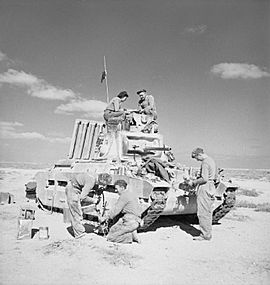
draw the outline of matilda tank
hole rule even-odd
[[[65,191],[65,187],[72,176],[78,173],[87,172],[92,174],[107,173],[111,175],[111,182],[102,193],[98,193],[99,197],[97,204],[88,206],[83,209],[85,219],[91,219],[103,215],[113,207],[118,198],[113,185],[116,180],[123,179],[128,183],[128,187],[137,195],[141,210],[141,215],[143,222],[140,230],[146,230],[160,215],[192,215],[196,216],[197,208],[195,191],[186,188],[185,180],[196,175],[196,170],[175,162],[172,151],[165,143],[162,135],[158,130],[157,122],[147,122],[143,115],[130,111],[129,119],[122,122],[115,120],[104,122],[76,119],[68,155],[66,159],[56,162],[50,169],[37,173],[35,177],[36,189],[36,200],[41,207],[50,211],[65,212],[68,206]],[[235,191],[238,187],[231,182],[218,179],[215,184],[216,188],[213,216],[213,224],[217,222],[228,213],[235,203]],[[145,167],[149,161],[157,163],[158,167],[154,168]],[[27,190],[32,191],[34,187],[32,183],[32,189]]]

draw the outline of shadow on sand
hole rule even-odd
[[[34,236],[39,232],[39,229],[35,228],[32,228],[31,233],[31,239],[35,237]]]
[[[138,232],[146,232],[155,231],[159,228],[178,227],[180,229],[193,237],[199,236],[201,234],[200,230],[199,230],[192,225],[197,224],[198,224],[198,219],[196,215],[185,215],[183,216],[160,216],[150,227],[143,231],[138,230]],[[85,222],[84,226],[86,230],[86,233],[96,233],[96,227],[93,225],[86,223]],[[67,230],[74,238],[74,233],[72,227],[70,226],[66,228],[68,229]]]
[[[198,236],[201,234],[200,230],[196,229],[192,224],[198,224],[198,219],[192,215],[188,215],[186,216],[180,216],[182,217],[176,216],[161,216],[148,228],[144,231],[143,232],[155,231],[159,228],[170,227],[176,226],[187,233],[188,234],[194,237]]]
[[[97,228],[93,225],[86,223],[84,223],[85,231],[87,233],[94,233],[94,232],[96,229]],[[74,237],[75,237],[74,232],[72,226],[70,226],[66,228],[70,235]]]

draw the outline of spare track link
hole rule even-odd
[[[153,200],[150,206],[142,215],[143,224],[139,229],[139,231],[142,231],[146,229],[157,220],[160,215],[163,211],[166,205],[166,202],[167,198],[165,194],[165,191],[154,191],[151,197]]]
[[[212,219],[212,223],[215,224],[229,212],[234,206],[236,201],[236,197],[235,190],[231,191],[230,190],[225,193],[224,194],[224,200],[222,204],[216,209],[214,210]]]

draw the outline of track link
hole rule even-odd
[[[140,226],[139,231],[143,231],[156,221],[163,211],[166,205],[166,201],[167,199],[165,191],[154,191],[151,196],[152,200],[152,202],[150,206],[142,215],[143,224],[144,225]]]
[[[233,191],[227,190],[224,194],[224,200],[223,202],[219,207],[214,210],[212,219],[212,223],[215,224],[222,218],[235,206],[236,199],[235,188]]]

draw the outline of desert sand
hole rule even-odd
[[[269,210],[270,200],[270,186],[269,177],[251,178],[237,177],[233,180],[241,188],[259,195],[247,196],[242,190],[237,194],[238,206],[222,219],[219,224],[213,226],[213,240],[200,242],[193,240],[193,234],[199,229],[198,225],[190,225],[183,219],[160,218],[148,231],[139,234],[142,244],[123,245],[107,242],[104,237],[89,232],[83,239],[75,240],[66,229],[70,226],[64,223],[62,214],[55,213],[51,214],[37,209],[34,224],[34,229],[43,226],[49,226],[49,240],[40,240],[37,233],[32,239],[24,240],[17,240],[17,222],[20,206],[26,204],[35,205],[33,201],[26,202],[24,185],[38,170],[32,170],[8,168],[0,168],[0,191],[14,194],[16,203],[0,206],[0,227],[1,231],[0,258],[0,284],[28,285],[33,284],[132,284],[158,285],[189,284],[236,284],[241,285],[270,284],[270,214]],[[264,204],[266,211],[256,211],[256,205]]]

